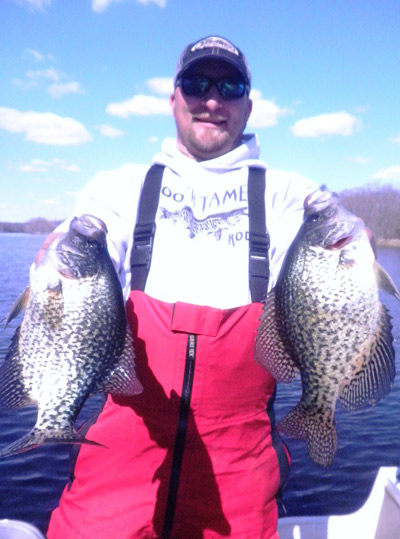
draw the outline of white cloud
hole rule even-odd
[[[348,161],[353,162],[359,164],[367,164],[372,162],[372,159],[365,157],[361,155],[358,155],[354,157],[348,159]]]
[[[400,131],[396,137],[392,139],[392,142],[400,144]]]
[[[380,179],[391,180],[400,181],[400,165],[395,165],[390,167],[378,170],[372,177],[374,179]]]
[[[4,107],[0,107],[0,129],[13,133],[23,133],[26,140],[35,142],[39,144],[54,145],[75,145],[90,141],[91,137],[87,130],[82,124],[71,118],[65,117],[61,117],[52,113],[41,113],[33,111],[21,112],[15,109]]]
[[[110,125],[108,125],[104,124],[100,126],[100,131],[102,135],[107,137],[114,138],[120,137],[124,135],[124,132]]]
[[[357,114],[362,114],[366,113],[369,109],[370,107],[367,105],[360,105],[355,107],[354,106],[353,112]]]
[[[49,86],[47,90],[50,96],[57,98],[61,98],[64,95],[73,93],[78,94],[84,93],[83,89],[81,88],[80,83],[75,81],[64,83],[57,82]]]
[[[29,162],[18,166],[18,170],[25,172],[31,173],[48,172],[52,168],[64,170],[70,172],[79,172],[80,170],[79,166],[75,164],[71,163],[67,163],[66,161],[59,159],[55,158],[51,161],[47,161],[40,159],[33,159]]]
[[[47,172],[49,169],[49,163],[43,160],[39,159],[34,159],[29,162],[30,163],[22,164],[17,168],[21,171],[24,172],[35,172],[33,173],[42,172]]]
[[[77,165],[73,163],[69,163],[61,159],[56,158],[52,160],[51,164],[56,167],[63,170],[70,172],[77,173],[75,172],[80,172],[80,167]]]
[[[120,2],[122,0],[92,0],[92,10],[98,13],[101,13],[106,11],[111,4]]]
[[[69,163],[59,159],[54,159],[52,162],[54,166],[56,166],[63,170],[75,173],[80,172],[80,167],[77,165],[73,163]]]
[[[169,96],[174,90],[173,85],[173,77],[154,77],[146,81],[147,86],[151,92],[157,95],[165,96]]]
[[[253,108],[248,123],[249,127],[258,128],[269,127],[277,125],[279,118],[288,114],[290,110],[285,108],[281,108],[275,104],[272,100],[263,99],[260,91],[254,88],[251,92],[250,96],[253,102]]]
[[[43,81],[52,81],[51,85],[47,87],[47,91],[50,96],[56,98],[60,98],[70,93],[80,94],[85,93],[79,82],[75,81],[65,82],[60,82],[67,77],[62,71],[58,71],[52,67],[40,70],[31,70],[27,71],[26,76],[30,81],[27,85],[22,81],[16,81],[16,83],[27,88],[43,83]]]
[[[169,97],[173,90],[173,77],[154,77],[145,82],[150,91],[157,95],[147,95],[139,94],[120,102],[113,102],[108,104],[106,108],[106,112],[111,115],[126,118],[130,116],[170,115],[171,111]]]
[[[63,78],[64,74],[58,71],[51,67],[46,69],[40,70],[29,70],[26,74],[27,78],[34,80],[42,79],[57,82]]]
[[[108,9],[111,4],[115,4],[120,2],[123,0],[92,0],[92,10],[98,13],[103,13]],[[137,3],[145,5],[153,3],[162,8],[166,7],[167,0],[136,0]]]
[[[44,8],[51,5],[52,0],[19,0],[19,3],[23,3],[28,5],[34,9],[40,10],[44,10]]]
[[[161,8],[163,8],[166,6],[167,0],[137,0],[138,3],[145,5],[149,4],[154,3]]]
[[[106,112],[111,115],[126,118],[132,115],[137,116],[160,115],[167,115],[171,114],[169,99],[167,98],[143,95],[136,95],[129,99],[121,102],[110,103],[106,108]]]
[[[41,52],[31,49],[27,49],[26,51],[35,61],[39,62],[43,62],[45,59],[44,55],[40,53]]]
[[[355,117],[344,111],[339,112],[323,114],[297,121],[291,128],[294,135],[298,137],[317,137],[323,135],[337,135],[348,136],[353,135],[360,124],[359,120]]]

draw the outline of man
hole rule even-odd
[[[75,214],[90,213],[104,220],[108,228],[108,245],[126,295],[128,319],[134,335],[137,371],[144,392],[132,398],[108,397],[104,410],[85,436],[107,447],[83,446],[80,450],[73,477],[50,521],[48,538],[170,538],[188,539],[224,537],[245,538],[276,538],[277,512],[276,496],[287,475],[288,454],[273,430],[272,407],[275,382],[253,359],[254,339],[265,293],[276,281],[284,254],[302,222],[304,198],[317,188],[312,182],[292,181],[267,174],[264,194],[265,164],[260,161],[257,137],[243,133],[252,108],[250,71],[241,50],[222,37],[210,36],[186,47],[178,63],[171,103],[177,131],[177,140],[166,139],[143,186],[144,170],[126,165],[117,171],[98,174],[80,195]],[[269,251],[267,229],[271,239]]]

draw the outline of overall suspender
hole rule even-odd
[[[265,211],[265,169],[250,167],[248,181],[249,234],[249,282],[252,301],[259,302],[263,300],[267,292],[269,277],[269,264],[268,253],[270,242],[266,228]],[[155,220],[159,199],[164,166],[155,163],[150,168],[146,176],[139,204],[138,217],[134,232],[134,241],[131,256],[131,290],[144,290],[151,262],[153,244],[156,227]]]
[[[162,165],[155,164],[151,166],[146,175],[139,203],[137,223],[134,230],[134,238],[130,261],[131,271],[131,290],[139,290],[144,291],[151,262],[153,245],[156,227],[155,222],[156,213],[158,208],[163,172],[165,167]]]
[[[267,293],[269,280],[269,262],[268,253],[270,245],[270,239],[266,229],[265,198],[265,170],[260,168],[249,167],[248,190],[249,231],[249,282],[252,302],[260,302],[264,300]]]

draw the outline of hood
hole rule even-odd
[[[219,157],[205,161],[197,161],[183,154],[178,148],[176,139],[170,138],[165,139],[162,145],[162,151],[154,157],[153,163],[161,164],[168,167],[180,176],[184,169],[186,175],[191,168],[199,172],[199,167],[209,172],[218,173],[223,173],[231,170],[235,170],[247,166],[253,166],[266,169],[267,167],[265,163],[259,160],[260,150],[258,138],[255,134],[249,134],[242,137],[242,144],[230,152]]]

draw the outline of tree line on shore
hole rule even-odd
[[[339,193],[338,192],[342,205],[354,214],[360,217],[371,230],[377,240],[400,240],[400,190],[388,185],[374,189],[369,187],[346,190]]]
[[[13,222],[0,222],[0,232],[5,233],[18,233],[41,234],[45,234],[49,233],[55,229],[63,220],[48,220],[44,218],[35,218],[23,223]]]
[[[377,240],[400,239],[400,191],[391,186],[384,186],[379,188],[366,187],[347,190],[338,193],[342,203],[349,211],[362,218],[365,223],[373,232]],[[0,232],[17,233],[46,234],[51,232],[62,220],[47,220],[44,218],[34,218],[24,223],[6,222],[0,222]]]

